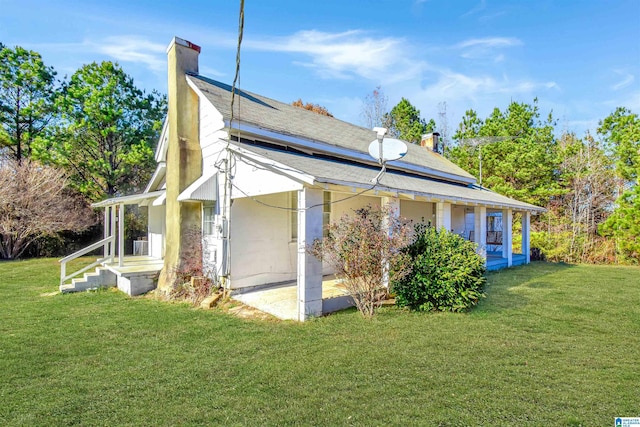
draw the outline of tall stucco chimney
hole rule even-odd
[[[437,153],[439,153],[439,138],[440,134],[436,132],[433,132],[428,134],[423,135],[421,140],[420,145]]]
[[[171,290],[176,278],[176,272],[185,269],[193,269],[202,263],[201,236],[201,207],[199,202],[178,201],[179,194],[202,175],[202,156],[199,141],[199,103],[198,96],[189,86],[186,79],[186,74],[197,74],[200,47],[188,41],[174,37],[167,50],[168,70],[168,145],[166,159],[166,224],[164,265],[159,278],[158,289],[166,293]]]

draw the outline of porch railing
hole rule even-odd
[[[108,260],[112,261],[113,263],[114,255],[115,236],[109,236],[101,240],[74,253],[59,260],[61,266],[60,281],[60,285],[62,285],[68,280],[83,273],[92,268]],[[103,252],[104,256],[93,263],[83,268],[68,275],[66,273],[66,267],[67,263],[77,258],[95,250],[100,248],[104,248]]]

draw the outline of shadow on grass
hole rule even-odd
[[[499,310],[512,309],[518,309],[526,306],[529,302],[529,298],[524,294],[514,290],[524,287],[534,289],[539,289],[552,288],[555,286],[553,282],[545,278],[574,267],[573,265],[564,263],[554,263],[537,261],[527,265],[518,266],[506,269],[490,272],[486,274],[487,282],[485,292],[486,298],[482,299],[476,307],[470,311],[471,314],[475,313],[492,312]]]

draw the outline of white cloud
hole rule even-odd
[[[145,66],[156,73],[166,73],[166,45],[153,42],[143,37],[132,35],[123,35],[108,37],[99,40],[87,39],[80,42],[42,43],[32,45],[34,49],[62,54],[66,57],[82,58],[81,61],[86,62],[86,58],[93,60],[100,60],[94,55],[97,53],[120,62],[137,63]],[[76,64],[62,67],[62,71],[75,71]]]
[[[486,0],[481,0],[478,5],[477,5],[462,15],[462,17],[465,17],[476,14],[486,9]]]
[[[520,45],[522,44],[521,40],[516,38],[506,37],[490,37],[486,38],[480,38],[470,39],[459,43],[454,46],[460,48],[476,47],[483,48],[487,48],[508,47]]]
[[[360,30],[354,30],[337,33],[330,33],[312,30],[298,32],[286,37],[272,38],[265,40],[250,40],[244,45],[250,49],[268,51],[298,53],[309,57],[309,62],[300,61],[296,64],[314,68],[323,78],[350,78],[357,75],[367,78],[376,79],[382,74],[389,74],[396,66],[408,64],[403,39],[392,37],[385,37],[375,38]]]
[[[164,72],[166,69],[166,46],[163,44],[155,43],[137,36],[113,36],[98,42],[86,42],[98,52],[109,56],[119,61],[125,62],[142,63],[154,72]]]
[[[611,89],[615,91],[619,90],[626,87],[630,85],[635,81],[635,76],[623,70],[613,70],[616,74],[622,77],[622,79],[615,84],[611,86]]]
[[[467,59],[490,59],[494,62],[500,62],[505,59],[505,55],[502,53],[495,53],[497,50],[522,45],[522,41],[516,38],[506,37],[490,37],[486,38],[476,38],[463,41],[453,46],[454,49],[461,51],[460,56]]]
[[[488,75],[472,76],[449,70],[441,70],[440,74],[436,82],[425,88],[425,92],[429,93],[432,100],[460,100],[464,99],[473,100],[483,96],[488,96],[498,94],[517,95],[533,93],[534,91],[544,89],[549,90],[557,87],[556,82],[538,82],[530,80],[520,80],[513,83],[508,77],[504,76],[500,79]]]

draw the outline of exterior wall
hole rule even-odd
[[[435,204],[430,202],[423,202],[408,200],[400,200],[400,216],[405,218],[411,221],[415,224],[416,223],[424,222],[433,226],[435,226]]]
[[[333,193],[332,198],[333,201],[331,215],[331,221],[334,222],[338,221],[344,214],[353,215],[355,210],[362,208],[368,205],[375,207],[379,207],[381,202],[379,197],[359,196],[336,203],[335,201],[349,197],[349,193]]]
[[[233,289],[292,280],[296,279],[296,264],[291,261],[296,259],[296,244],[290,245],[291,238],[290,231],[290,211],[267,207],[249,198],[234,200],[231,213],[231,232],[230,236],[231,254],[231,285]],[[259,201],[270,205],[288,207],[290,202],[288,192],[271,195],[256,197]],[[294,252],[293,257],[291,253],[292,247]]]
[[[199,120],[200,126],[199,130],[200,138],[200,144],[203,151],[203,158],[211,157],[212,151],[207,149],[211,147],[221,138],[225,138],[229,135],[225,132],[220,131],[224,128],[224,123],[222,114],[217,111],[209,102],[199,99]]]
[[[466,237],[468,237],[464,235],[466,234],[466,220],[465,216],[466,212],[466,207],[459,205],[453,205],[451,211],[451,230],[456,234]]]
[[[165,205],[160,206],[148,206],[148,226],[149,256],[157,258],[163,258],[164,254],[164,244],[165,222],[166,215],[165,214]]]

